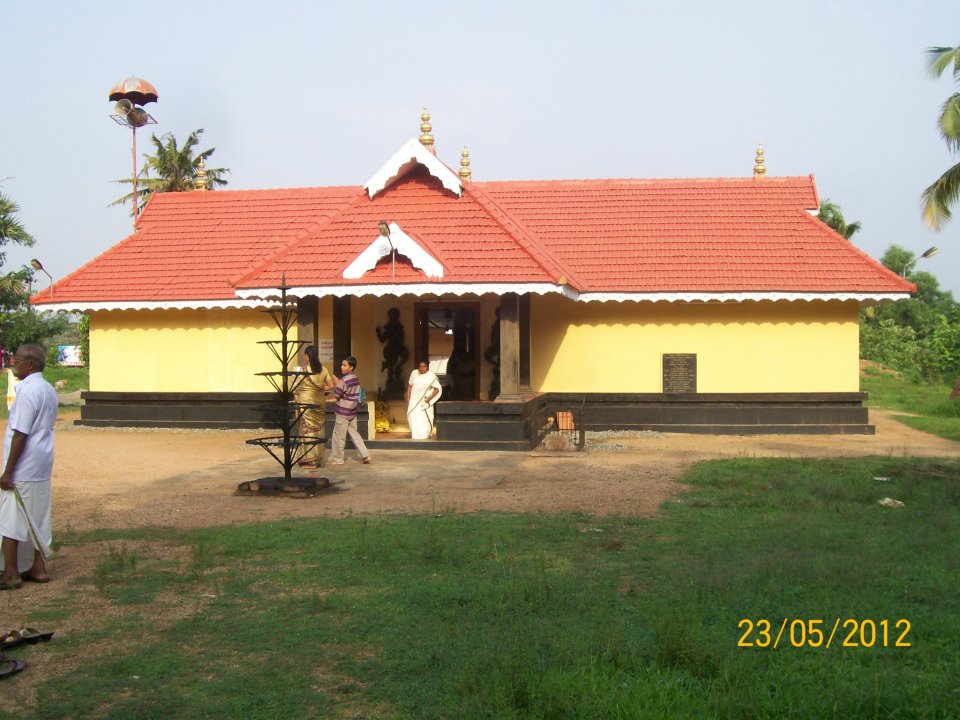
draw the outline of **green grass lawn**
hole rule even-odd
[[[941,385],[917,384],[908,382],[894,374],[871,369],[867,369],[861,379],[861,388],[869,393],[869,406],[903,412],[896,419],[900,422],[916,429],[955,441],[960,441],[960,399],[951,400],[949,396],[952,388]]]
[[[43,373],[44,378],[52,385],[61,380],[66,383],[57,393],[70,393],[80,389],[89,389],[89,369],[85,367],[70,367],[48,366]],[[5,402],[0,402],[0,419],[6,419],[8,415],[8,410]],[[7,384],[7,373],[5,369],[2,374],[2,387],[5,395]]]
[[[49,383],[54,384],[61,380],[65,381],[65,386],[58,392],[63,393],[68,393],[83,389],[89,389],[89,369],[86,367],[70,367],[48,366],[44,371],[44,377]]]
[[[43,718],[950,718],[960,716],[960,602],[956,587],[960,538],[960,463],[874,458],[850,460],[741,459],[700,464],[684,478],[692,489],[667,504],[659,518],[470,514],[330,518],[211,528],[183,534],[164,528],[62,535],[74,554],[100,548],[95,569],[56,599],[38,599],[29,620],[41,627],[70,626],[84,596],[94,596],[106,609],[86,625],[52,640],[67,662],[36,688],[37,706],[29,712],[0,705],[0,718]],[[897,510],[877,504],[886,495],[906,503]]]

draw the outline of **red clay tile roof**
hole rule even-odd
[[[139,218],[136,232],[53,286],[55,302],[104,302],[215,299],[235,299],[235,289],[228,281],[307,230],[313,224],[323,221],[355,199],[364,199],[363,190],[357,187],[301,188],[300,189],[164,193],[155,195]],[[49,303],[49,290],[35,297]]]
[[[459,198],[442,188],[438,180],[422,171],[414,171],[370,200],[354,204],[301,240],[282,250],[246,276],[234,279],[241,288],[276,287],[283,271],[290,286],[341,285],[360,285],[391,281],[388,263],[386,274],[373,272],[359,279],[343,279],[343,269],[378,236],[377,224],[381,219],[396,223],[447,268],[443,278],[430,280],[440,284],[497,282],[536,283],[555,283],[569,272],[555,261],[509,216],[481,192],[472,192],[468,186]],[[422,272],[412,271],[396,278],[396,283],[422,283],[428,280]]]
[[[813,177],[740,179],[507,181],[466,183],[461,198],[446,190],[425,171],[415,170],[370,200],[361,187],[173,193],[157,195],[141,215],[138,232],[54,285],[55,303],[234,299],[238,289],[276,287],[283,272],[290,287],[352,286],[393,282],[388,257],[358,280],[344,280],[342,270],[377,237],[378,220],[394,221],[444,265],[444,278],[431,280],[401,258],[396,267],[396,284],[453,284],[567,283],[582,293],[784,292],[797,293],[908,293],[915,287],[876,262],[806,212],[818,207]],[[49,290],[35,296],[35,302],[50,303]]]
[[[535,234],[542,245],[564,263],[574,268],[592,292],[855,292],[860,291],[907,292],[912,287],[805,211],[819,207],[812,177],[767,177],[760,179],[595,180],[480,183],[484,190]]]

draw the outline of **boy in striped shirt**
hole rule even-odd
[[[331,444],[332,452],[328,465],[343,465],[346,439],[348,434],[359,452],[364,464],[371,463],[369,453],[357,428],[357,414],[359,405],[360,381],[354,373],[357,363],[356,357],[350,356],[341,361],[341,377],[335,381],[333,392],[336,398],[335,411],[335,423]]]

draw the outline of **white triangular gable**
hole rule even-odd
[[[444,187],[458,196],[462,193],[462,182],[458,175],[445,165],[430,151],[415,138],[406,142],[364,186],[371,199],[380,192],[403,176],[418,164],[426,167],[430,174],[439,180]]]
[[[423,271],[430,278],[442,278],[444,273],[441,263],[409,236],[395,223],[389,223],[390,235],[389,239],[380,235],[346,267],[342,274],[344,279],[359,279],[367,272],[373,269],[380,259],[390,254],[391,250],[391,241],[397,254],[402,255],[409,259],[413,266]]]

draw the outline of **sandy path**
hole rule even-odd
[[[708,458],[773,456],[808,457],[875,455],[960,457],[960,445],[909,429],[881,411],[870,412],[877,429],[875,436],[709,436],[647,433],[602,440],[603,445],[588,452],[558,454],[486,452],[452,453],[374,450],[372,466],[362,466],[352,457],[343,467],[322,469],[321,473],[345,481],[340,490],[307,500],[233,496],[237,483],[279,473],[279,465],[258,448],[243,442],[256,434],[236,431],[172,431],[81,428],[68,424],[76,415],[64,415],[57,433],[54,481],[54,529],[82,531],[101,527],[125,528],[144,524],[185,527],[308,516],[376,512],[429,512],[447,508],[460,510],[577,510],[592,513],[654,513],[664,499],[680,490],[676,480],[692,463]]]

